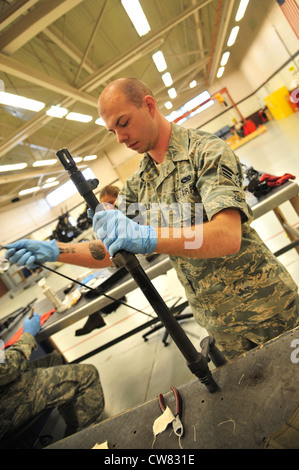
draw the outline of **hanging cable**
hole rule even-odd
[[[111,300],[119,303],[138,312],[143,314],[152,318],[156,318],[151,315],[140,310],[120,300],[114,298],[104,293],[100,290],[100,286],[97,288],[93,288],[89,286],[86,284],[84,284],[77,280],[73,279],[69,277],[64,274],[58,272],[47,266],[42,264],[36,263],[39,266],[44,268],[56,274],[69,280],[70,281],[75,283],[79,285],[92,291],[98,295],[102,295],[107,298]]]

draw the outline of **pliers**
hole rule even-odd
[[[172,390],[175,397],[175,418],[172,422],[173,429],[175,434],[179,437],[181,437],[182,436],[184,432],[183,425],[180,418],[181,418],[182,408],[182,402],[181,397],[178,391],[175,387],[171,386],[170,385],[171,390]],[[159,405],[162,412],[164,412],[166,408],[164,400],[163,394],[159,394]]]

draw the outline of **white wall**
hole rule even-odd
[[[246,78],[249,84],[256,88],[266,81],[282,64],[290,59],[290,55],[295,54],[298,50],[299,42],[295,34],[288,23],[276,1],[275,1],[255,41],[249,48],[245,58],[242,62],[240,67],[240,71]],[[292,77],[292,73],[286,69],[283,73],[279,74],[273,81],[271,88],[269,89],[270,93],[275,90],[284,85],[289,87]]]
[[[184,122],[182,125],[187,128],[200,128],[205,131],[213,133],[227,125],[233,125],[233,117],[240,121],[240,116],[235,109],[229,110],[225,115],[217,116],[220,114],[226,109],[224,105],[220,105],[216,100],[215,104],[203,112],[198,114]],[[226,87],[234,103],[236,103],[252,93],[254,90],[239,70],[218,80],[209,90],[211,96]],[[249,104],[238,107],[241,113],[246,116],[250,115],[260,107],[254,97],[251,105]],[[232,102],[224,92],[223,97],[227,103],[229,108],[232,106]]]

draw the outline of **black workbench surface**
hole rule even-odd
[[[183,413],[182,420],[185,432],[181,440],[182,449],[259,449],[264,447],[264,438],[282,426],[294,412],[299,402],[299,327],[215,370],[212,375],[221,389],[212,395],[196,378],[178,388],[183,400]],[[91,449],[96,443],[100,444],[107,440],[109,450],[123,449],[180,449],[179,441],[169,425],[168,429],[157,436],[155,443],[152,428],[154,422],[160,415],[158,400],[154,399],[135,408],[55,443],[47,448],[54,449]],[[174,399],[171,391],[164,396],[168,405],[174,412]]]

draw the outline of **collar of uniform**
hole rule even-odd
[[[167,151],[163,163],[167,164],[163,166],[163,175],[167,176],[166,175],[173,171],[174,167],[173,161],[179,161],[188,160],[188,155],[184,154],[184,149],[188,148],[188,143],[189,139],[188,134],[188,130],[183,128],[175,123],[172,123],[172,130]],[[148,153],[145,153],[140,165],[140,177],[145,180],[157,178],[157,170],[154,163],[152,159]]]
[[[185,152],[185,149],[189,147],[189,137],[188,130],[182,127],[175,123],[172,123],[172,130],[168,147],[166,154],[165,159],[170,159],[174,161],[180,161],[189,160],[188,156]]]

